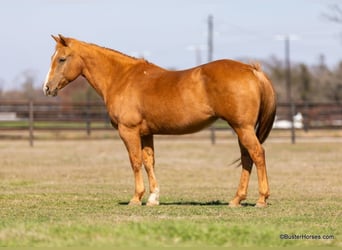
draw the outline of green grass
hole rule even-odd
[[[183,205],[163,205],[157,208],[139,207],[128,207],[124,205],[119,205],[109,197],[100,197],[94,200],[84,197],[75,197],[71,195],[64,195],[68,197],[59,201],[60,197],[23,197],[28,204],[13,212],[5,213],[6,221],[1,221],[1,246],[104,246],[108,245],[125,246],[201,246],[205,245],[214,246],[276,246],[299,245],[336,245],[337,241],[314,241],[304,240],[300,241],[280,240],[279,235],[283,233],[292,234],[313,234],[317,235],[332,234],[337,238],[337,223],[335,226],[333,220],[337,215],[335,210],[338,203],[332,203],[324,214],[325,218],[321,218],[323,212],[318,209],[313,209],[314,204],[307,205],[306,209],[296,206],[287,205],[277,209],[273,205],[266,209],[257,209],[250,207],[235,210],[227,208],[226,205],[205,206]],[[28,202],[27,200],[34,199],[35,201]]]
[[[34,148],[30,148],[25,141],[0,141],[0,246],[24,247],[127,246],[151,247],[174,246],[341,246],[342,231],[341,206],[342,200],[340,179],[342,154],[341,143],[300,143],[293,145],[269,141],[266,145],[271,192],[268,208],[262,209],[252,207],[258,198],[256,177],[253,171],[249,191],[249,196],[243,207],[236,209],[228,208],[227,203],[236,191],[240,169],[228,164],[238,156],[238,149],[235,141],[219,141],[217,145],[211,146],[207,140],[164,140],[159,138],[156,142],[157,164],[157,175],[161,188],[161,205],[157,207],[131,207],[127,205],[133,191],[133,178],[124,147],[121,142],[112,140],[56,141],[37,141]],[[290,240],[280,239],[280,234],[297,235],[333,235],[335,239],[325,240]]]

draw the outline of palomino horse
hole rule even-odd
[[[145,191],[142,173],[143,164],[148,176],[150,194],[146,205],[159,205],[159,186],[155,176],[154,167],[154,157],[153,134],[182,134],[196,132],[206,127],[219,118],[225,120],[237,134],[241,153],[242,172],[236,196],[230,201],[229,206],[239,206],[241,201],[246,199],[249,180],[253,162],[256,166],[258,180],[259,198],[255,206],[266,206],[266,200],[269,196],[269,187],[266,170],[264,150],[261,144],[266,140],[273,125],[276,109],[276,97],[271,83],[261,70],[259,65],[249,65],[230,60],[222,60],[216,61],[190,69],[181,71],[169,71],[146,61],[125,55],[120,52],[58,35],[52,36],[57,43],[56,48],[51,60],[51,66],[43,87],[45,95],[56,96],[59,90],[81,75],[85,77],[91,85],[103,99],[113,126],[118,129],[119,134],[127,149],[135,180],[135,193],[129,204],[141,205],[143,195]]]

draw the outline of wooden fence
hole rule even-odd
[[[41,102],[29,101],[31,102],[0,101],[0,131],[17,130],[28,130],[32,143],[33,145],[34,131],[39,130],[84,130],[89,136],[93,130],[103,130],[112,129],[107,112],[103,103],[99,102],[77,103]],[[342,129],[342,104],[332,103],[295,103],[295,114],[301,114],[303,119],[299,122],[302,126],[296,128],[302,128],[306,130],[315,129]],[[277,110],[277,121],[279,125],[274,127],[281,129],[280,124],[285,124],[290,122],[290,105],[287,103],[279,103]],[[211,128],[211,139],[214,144],[215,140],[215,130],[224,129],[228,128],[227,124],[220,122],[216,122]],[[289,129],[286,126],[282,129]]]

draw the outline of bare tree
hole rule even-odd
[[[329,6],[329,13],[323,13],[323,17],[324,17],[329,20],[333,22],[340,23],[342,23],[342,7],[340,5],[336,4],[332,4],[330,5]]]

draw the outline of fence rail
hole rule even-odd
[[[13,130],[28,130],[33,141],[33,133],[37,130],[85,130],[89,136],[92,130],[103,130],[112,129],[107,112],[103,103],[99,102],[93,102],[81,103],[77,102],[69,103],[47,102],[26,102],[0,101],[0,131]],[[301,114],[302,119],[298,121],[300,126],[295,128],[302,128],[306,130],[315,129],[342,129],[342,104],[334,103],[296,103],[295,106],[296,113]],[[290,110],[290,105],[287,103],[278,103],[276,123],[274,128],[279,128],[288,129],[283,125],[291,123]],[[229,128],[224,122],[217,122],[213,125],[212,130],[223,129]]]
[[[332,129],[336,128],[337,129],[342,128],[342,103],[296,103],[295,106],[296,113],[302,114],[303,118],[303,127],[306,129]],[[279,120],[284,119],[288,119],[289,116],[290,106],[288,103],[279,103],[277,109],[277,119]]]

